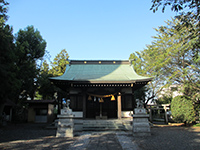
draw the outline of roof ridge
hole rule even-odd
[[[70,60],[70,62],[69,60],[70,64],[130,64],[130,61],[128,60]]]

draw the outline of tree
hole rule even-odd
[[[165,83],[165,85],[178,84],[183,86],[183,93],[188,96],[192,96],[192,89],[200,91],[199,87],[199,83],[198,80],[200,68],[199,67],[199,61],[195,61],[199,59],[199,48],[196,48],[196,43],[200,42],[199,41],[199,37],[197,36],[190,38],[187,37],[190,33],[193,30],[197,30],[192,22],[189,27],[183,26],[182,28],[178,29],[177,30],[176,26],[181,26],[181,22],[177,19],[172,19],[172,21],[168,21],[166,22],[167,26],[162,26],[155,30],[159,33],[159,34],[153,38],[157,40],[156,41],[152,43],[151,47],[148,49],[155,54],[151,56],[153,60],[158,60],[153,62],[152,62],[155,67],[156,70],[161,70],[164,75]],[[194,101],[197,98],[193,98]]]
[[[52,74],[49,73],[49,64],[45,61],[44,61],[41,68],[40,67],[40,72],[38,80],[38,86],[39,84],[38,90],[40,95],[41,94],[43,99],[53,99],[54,94],[56,90],[55,86],[52,84],[51,83],[49,79],[49,77],[52,77]]]
[[[9,99],[11,99],[14,97],[14,93],[15,93],[17,89],[20,84],[16,79],[16,67],[14,61],[15,63],[15,55],[14,51],[15,47],[13,41],[12,29],[9,25],[5,25],[2,27],[0,27],[0,84],[1,82],[0,87],[0,119],[3,111],[5,102]]]
[[[174,121],[179,122],[185,122],[187,124],[193,122],[191,121],[195,121],[195,113],[193,103],[190,99],[191,98],[189,98],[185,96],[178,96],[174,98],[173,97],[171,104],[171,110]]]
[[[18,74],[18,78],[21,80],[22,86],[19,94],[21,98],[27,99],[27,97],[31,97],[32,100],[34,97],[35,91],[37,88],[37,78],[39,73],[39,69],[37,65],[37,61],[41,59],[43,56],[45,52],[46,44],[45,40],[43,39],[38,30],[35,30],[33,26],[29,26],[23,30],[19,30],[19,31],[16,36],[16,51],[18,59],[16,63],[19,69]]]
[[[49,72],[49,74],[52,74],[54,76],[59,76],[63,75],[66,70],[66,65],[69,64],[68,59],[69,57],[67,52],[64,48],[54,59],[54,60],[51,64],[51,68]],[[63,91],[59,88],[55,88],[55,92],[57,93],[58,107],[58,113],[60,113],[60,110],[62,103],[61,99],[67,95],[66,91]]]
[[[170,104],[172,100],[172,96],[170,95],[165,95],[163,96],[157,100],[157,103],[160,104]]]
[[[184,37],[187,41],[188,39],[192,40],[192,38],[200,38],[200,17],[200,0],[152,0],[152,4],[153,3],[150,9],[151,11],[152,9],[154,13],[155,12],[157,11],[159,7],[162,7],[162,12],[166,11],[165,10],[165,7],[169,5],[171,6],[171,10],[176,12],[180,12],[180,14],[176,16],[180,21],[182,23],[177,24],[176,28],[179,29],[191,26],[191,23],[193,23],[193,27],[194,25],[196,29],[189,32],[191,33]],[[199,41],[198,40],[194,46],[193,44],[194,48],[199,49],[200,45],[200,40]]]
[[[197,46],[200,40],[198,36],[193,36],[189,38],[188,36],[192,31],[196,32],[198,30],[193,22],[188,22],[189,26],[184,26],[179,19],[172,19],[172,21],[167,21],[165,26],[161,26],[157,29],[154,29],[157,31],[157,35],[153,37],[154,39],[151,45],[147,45],[147,48],[143,51],[132,54],[131,56],[137,57],[138,61],[142,62],[138,70],[143,74],[148,74],[155,77],[151,84],[151,88],[154,93],[153,95],[157,95],[162,89],[164,87],[170,86],[172,84],[180,84],[183,88],[183,93],[191,98],[194,102],[200,100],[198,99],[200,91],[199,76],[200,71],[199,64],[199,49]],[[177,28],[178,25],[182,28]]]
[[[182,43],[183,43],[185,47],[187,44],[189,50],[188,50],[184,53],[188,56],[182,55],[185,51],[181,51],[180,56],[181,54],[184,58],[182,59],[183,71],[184,71],[182,76],[181,77],[182,82],[184,82],[184,90],[185,94],[192,96],[193,101],[199,101],[200,98],[199,93],[200,90],[198,77],[199,75],[199,67],[200,59],[199,55],[200,47],[200,33],[199,35],[200,29],[200,0],[178,0],[180,1],[174,0],[155,0],[151,2],[153,3],[150,9],[154,11],[153,12],[157,11],[159,7],[162,7],[162,11],[164,12],[166,6],[170,5],[172,11],[181,12],[180,14],[175,17],[178,18],[180,22],[173,27],[177,29],[175,30],[181,30],[184,34],[183,30],[187,31],[184,37],[182,35]],[[180,74],[179,70],[176,74]],[[188,76],[185,74],[189,73],[189,75]],[[191,71],[188,70],[191,68]]]
[[[59,76],[64,74],[62,73],[64,73],[66,69],[66,65],[69,64],[68,59],[69,57],[67,52],[64,48],[59,54],[56,55],[58,56],[56,56],[51,64],[52,68],[50,71],[50,73],[54,76]]]
[[[1,27],[5,22],[6,20],[7,22],[8,16],[6,14],[8,10],[8,7],[6,7],[10,4],[4,0],[1,0],[0,3],[0,21]]]
[[[152,0],[152,4],[153,3],[150,9],[151,11],[152,9],[154,13],[155,12],[157,11],[159,7],[162,7],[162,12],[166,11],[165,10],[165,7],[169,5],[170,7],[171,5],[171,10],[177,12],[179,12],[185,10],[185,11],[188,10],[188,12],[193,12],[199,14],[200,12],[200,0]]]
[[[5,104],[8,99],[12,100],[14,99],[16,95],[15,95],[20,86],[20,83],[18,79],[17,81],[16,74],[17,68],[15,62],[16,59],[15,54],[15,49],[13,33],[12,29],[9,25],[5,24],[7,17],[6,13],[7,11],[7,7],[8,3],[3,0],[1,0],[0,3],[0,84],[0,110],[0,123],[1,125],[2,114]]]
[[[132,62],[134,69],[139,75],[146,76],[154,77],[153,81],[146,85],[145,88],[145,103],[146,105],[149,101],[154,102],[156,101],[156,96],[162,89],[163,84],[164,86],[163,76],[161,76],[162,74],[160,70],[154,70],[152,65],[150,64],[154,62],[155,61],[151,59],[151,51],[147,51],[149,50],[147,49],[144,50],[139,52],[137,50],[136,52],[131,54],[129,58]],[[149,47],[151,46],[146,46]]]

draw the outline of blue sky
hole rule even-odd
[[[6,22],[12,26],[15,34],[21,29],[25,29],[28,25],[32,25],[39,30],[42,36],[47,42],[47,49],[51,56],[51,61],[62,49],[66,49],[71,59],[104,60],[127,60],[132,52],[143,50],[146,45],[151,43],[152,38],[156,33],[153,28],[157,28],[158,26],[165,25],[164,21],[165,21],[177,14],[170,11],[169,7],[164,14],[160,10],[155,13],[149,10],[151,6],[151,0],[56,0],[7,0],[10,4],[8,14],[10,19]]]

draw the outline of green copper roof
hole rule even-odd
[[[62,76],[49,78],[52,80],[58,80],[73,81],[102,82],[119,82],[142,81],[149,81],[153,78],[145,77],[141,76],[137,74],[136,73],[133,68],[130,64],[129,61],[71,61],[69,65],[67,65],[65,73]]]

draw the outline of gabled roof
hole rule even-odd
[[[114,82],[125,83],[129,83],[139,81],[149,81],[153,79],[149,77],[144,77],[139,75],[134,71],[133,67],[128,60],[126,61],[106,60],[73,60],[71,61],[70,61],[69,65],[67,65],[65,73],[62,76],[49,78],[51,79],[49,80],[56,81],[61,81],[82,82],[86,82],[97,83],[108,82],[112,83]]]

